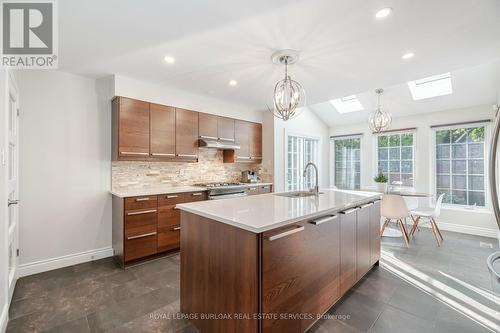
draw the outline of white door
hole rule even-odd
[[[8,200],[7,204],[8,208],[8,271],[9,273],[8,278],[9,300],[11,300],[17,279],[18,239],[18,219],[19,215],[18,200],[18,182],[19,166],[18,162],[19,124],[19,95],[17,86],[10,72],[9,74],[8,83],[9,96],[7,122],[8,131],[7,164],[8,188]]]

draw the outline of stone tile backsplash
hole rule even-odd
[[[116,161],[112,162],[112,190],[118,190],[140,188],[145,187],[191,185],[199,183],[204,183],[221,181],[230,182],[239,182],[241,179],[241,172],[248,169],[256,171],[263,181],[268,182],[272,182],[271,178],[263,169],[261,164],[237,163],[223,163],[223,155],[222,151],[213,149],[199,148],[199,161],[195,163],[155,162],[130,162]]]

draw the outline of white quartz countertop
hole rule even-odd
[[[151,195],[170,194],[177,193],[190,192],[201,191],[205,191],[208,189],[206,187],[198,186],[173,186],[169,185],[167,186],[161,186],[147,187],[131,189],[119,189],[111,190],[110,193],[115,196],[123,198],[127,197],[131,197]],[[264,185],[272,185],[272,183],[260,182],[258,183],[240,183],[243,185],[250,187]]]
[[[305,219],[319,217],[327,213],[332,213],[377,199],[381,197],[381,193],[327,189],[321,189],[322,194],[316,196],[293,198],[278,195],[274,193],[217,200],[204,201],[175,205],[179,209],[256,233],[260,233],[300,221]]]

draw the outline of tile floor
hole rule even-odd
[[[416,332],[420,333],[437,332],[494,332],[500,325],[495,319],[499,318],[496,306],[500,306],[500,295],[493,294],[485,260],[488,254],[498,249],[498,240],[443,231],[445,241],[442,247],[438,248],[429,229],[423,229],[413,238],[409,250],[404,247],[401,239],[383,238],[381,266],[375,268],[328,312],[329,319],[318,321],[309,332],[381,332],[386,333]],[[22,278],[18,282],[11,306],[7,332],[196,332],[195,328],[184,320],[168,318],[179,311],[179,256],[175,255],[125,270],[118,269],[110,258]],[[481,247],[480,242],[492,244],[494,249]]]

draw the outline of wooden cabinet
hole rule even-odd
[[[176,204],[203,200],[207,199],[207,191],[192,192],[123,198],[113,196],[113,220],[112,227],[113,249],[117,260],[124,266],[165,252],[178,250],[180,246],[180,212],[175,208]]]
[[[340,215],[340,290],[342,295],[356,283],[356,258],[357,260],[356,251],[356,242],[357,238],[356,234],[357,230],[356,221],[356,214],[357,208],[354,208],[344,211]]]
[[[218,138],[218,116],[210,114],[203,113],[199,113],[199,137],[204,139],[217,140]]]
[[[361,279],[369,270],[371,266],[370,261],[370,208],[374,203],[367,203],[369,204],[362,205],[357,212],[357,237],[356,241],[357,247],[357,254],[356,263],[357,261],[356,278],[357,280]]]
[[[174,158],[176,154],[176,113],[175,108],[168,106],[150,103],[150,154],[152,157],[167,158]]]
[[[380,221],[381,217],[380,210],[380,200],[376,200],[370,208],[370,264],[374,265],[378,263],[380,259],[381,250],[380,239]]]
[[[306,221],[273,230],[263,234],[262,247],[262,309],[263,313],[291,314],[295,313],[312,314],[314,318],[276,319],[267,319],[262,322],[263,332],[303,332],[316,320],[315,315],[320,315],[327,311],[340,296],[339,285],[339,237],[331,237],[339,234],[339,219],[335,216],[324,216],[317,225],[312,221]]]
[[[232,163],[237,162],[245,162],[260,163],[262,158],[262,124],[255,123],[178,108],[117,96],[112,100],[112,154],[113,160],[133,161],[178,161],[194,162],[198,160],[199,137],[224,142],[235,142],[242,147],[238,150],[224,150],[224,162]]]
[[[259,186],[257,185],[253,186],[249,186],[245,189],[245,193],[248,195],[254,195],[259,194]]]
[[[259,194],[271,193],[272,191],[272,185],[260,185],[258,190]]]
[[[182,159],[198,159],[198,112],[176,108],[176,157]]]
[[[345,210],[339,213],[334,211],[319,218],[308,219],[261,233],[256,233],[184,211],[180,212],[183,231],[181,235],[181,288],[180,309],[183,314],[212,313],[257,313],[266,314],[255,321],[254,317],[205,320],[194,318],[193,322],[201,332],[304,332],[363,276],[357,273],[358,250],[363,253],[361,273],[372,266],[366,266],[366,252],[370,259],[381,239],[372,237],[371,217],[378,214],[379,203]]]
[[[149,115],[149,103],[132,99],[121,97],[117,97],[112,101],[113,135],[113,158],[123,160],[142,160],[149,157],[150,122]]]
[[[262,124],[256,123],[251,123],[250,128],[249,138],[250,152],[250,157],[253,163],[262,160]]]
[[[218,140],[219,140],[223,142],[234,142],[235,140],[235,120],[230,118],[222,117],[218,117]]]
[[[240,146],[240,150],[230,150],[224,151],[224,162],[227,163],[243,162],[252,163],[260,163],[262,159],[262,124],[238,120],[235,120],[235,143]]]

